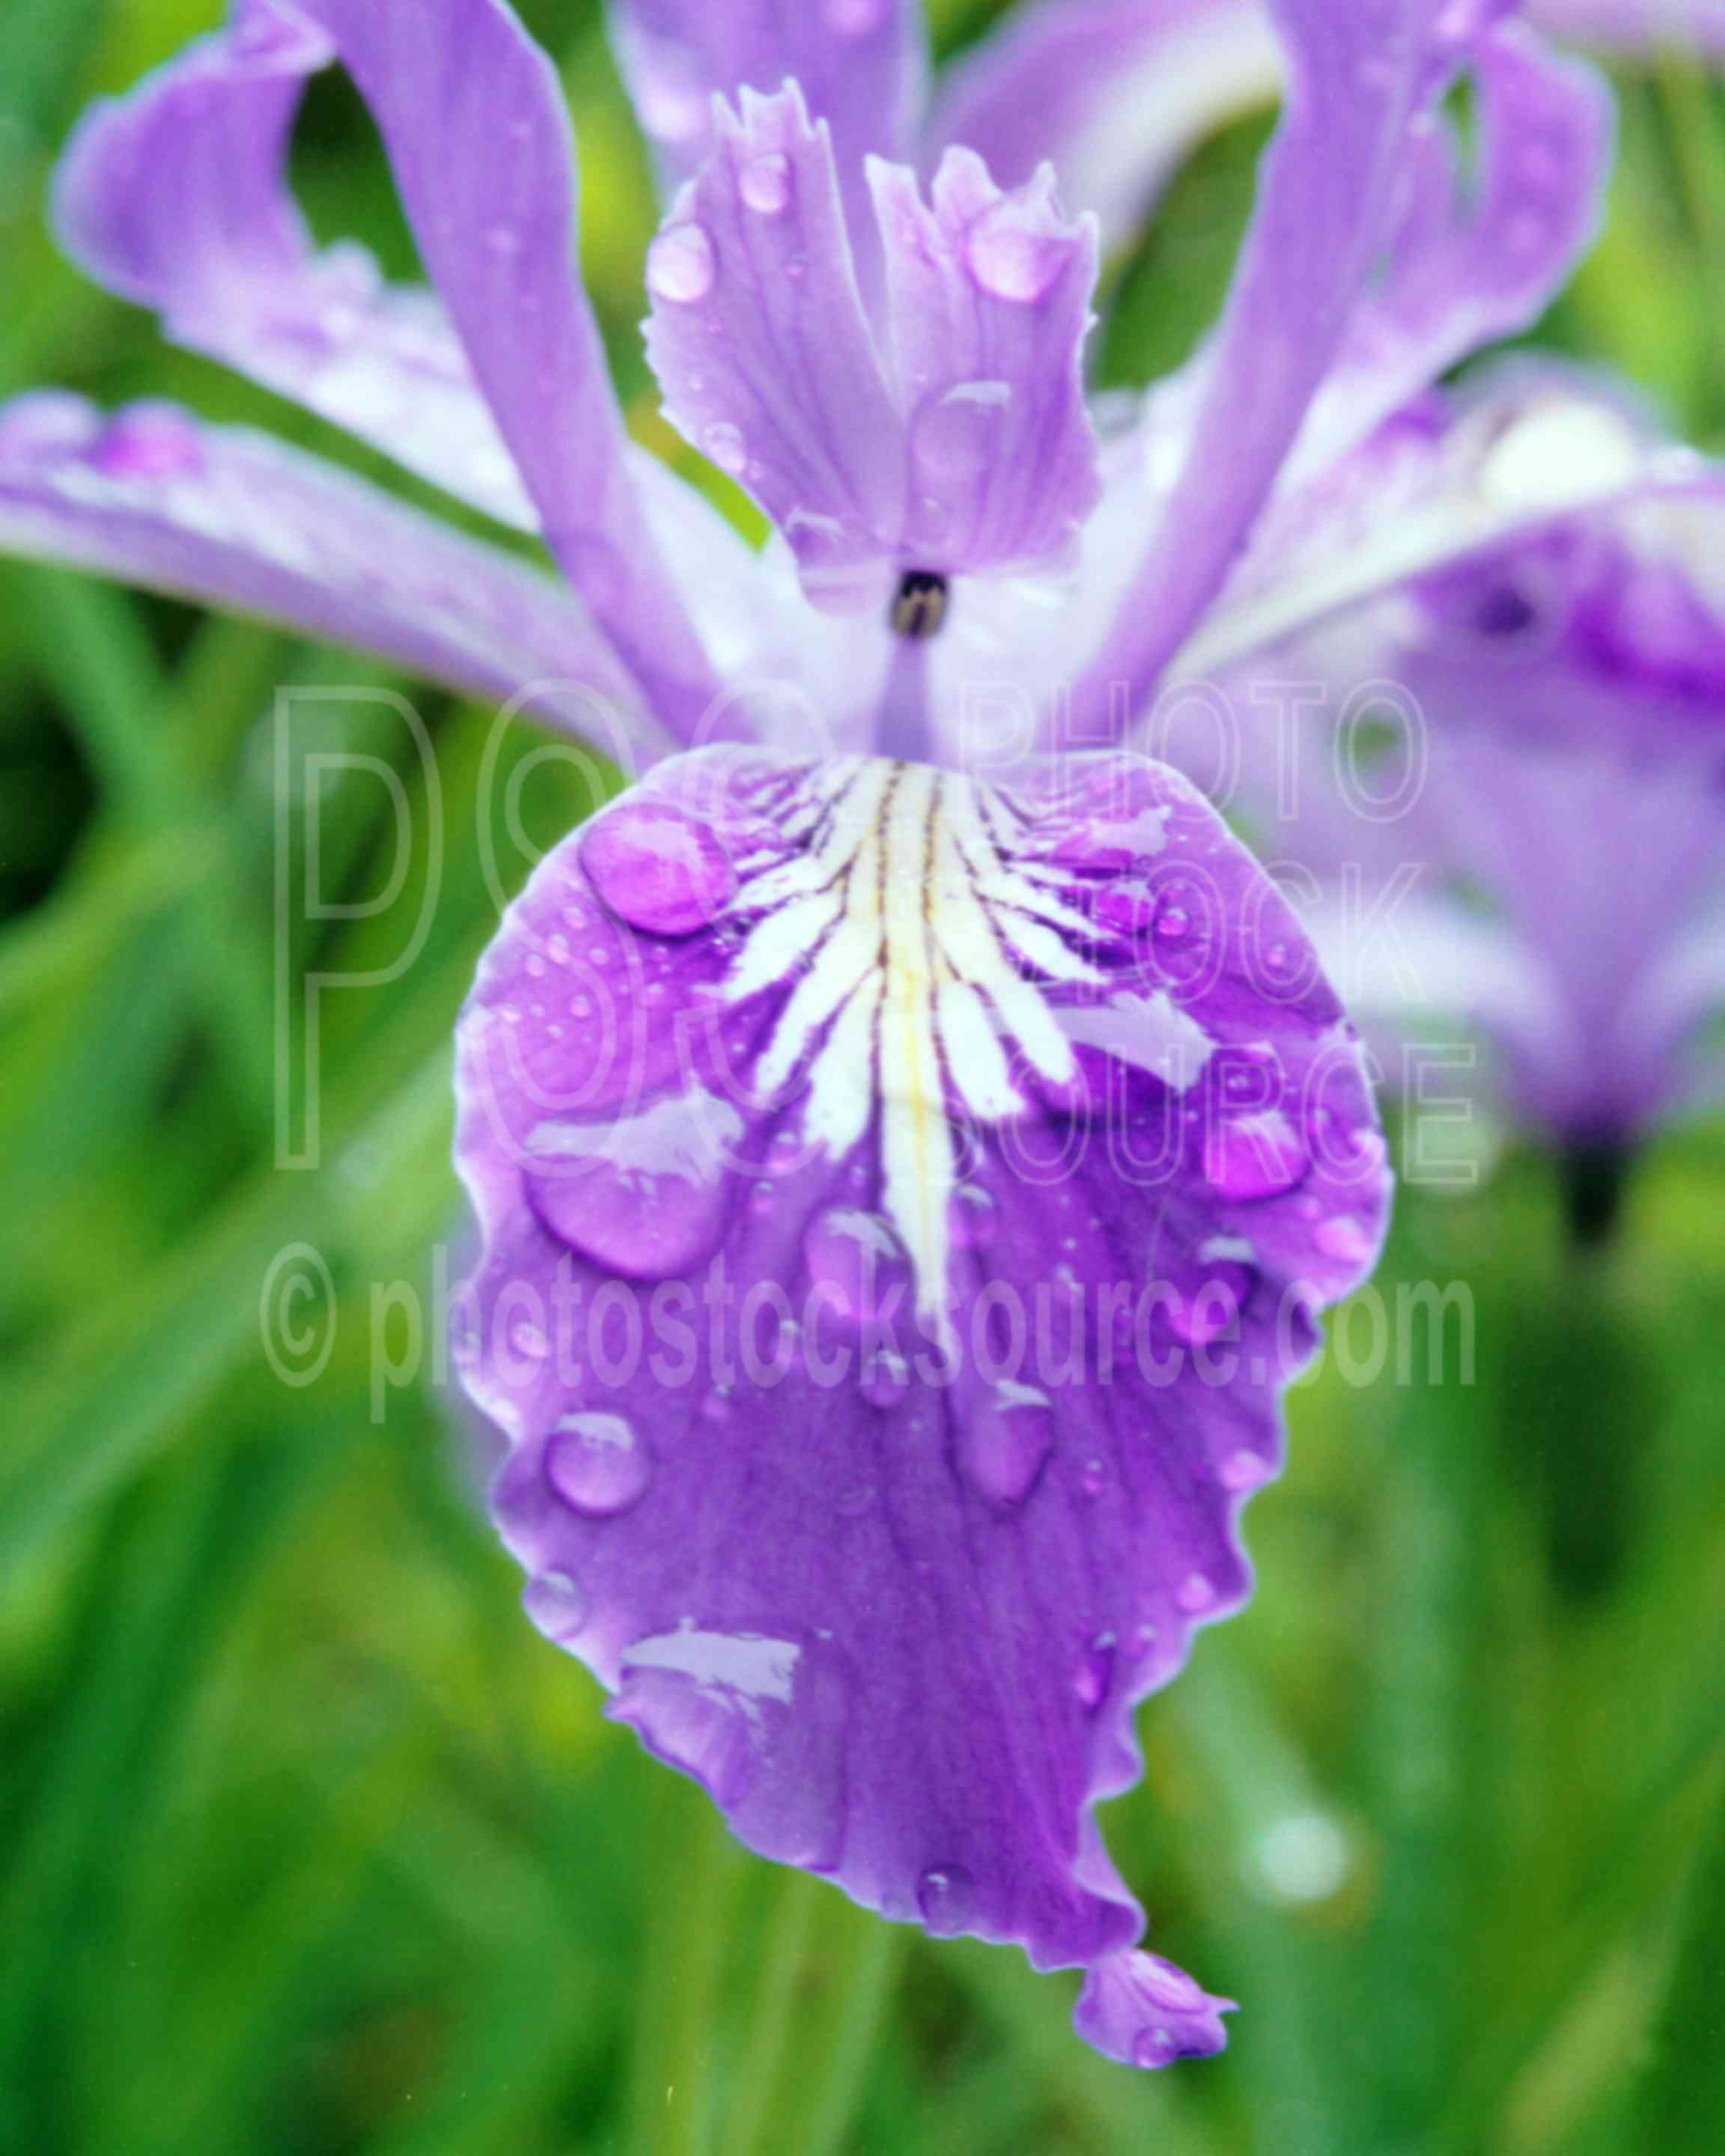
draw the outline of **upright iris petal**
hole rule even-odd
[[[813,125],[793,86],[771,98],[743,92],[738,115],[719,107],[714,157],[680,193],[649,256],[649,353],[665,392],[667,412],[696,446],[752,490],[795,552],[808,596],[826,607],[879,604],[901,571],[996,572],[1040,566],[1070,547],[1096,496],[1095,442],[1083,400],[1080,358],[1097,267],[1094,231],[1063,217],[1054,201],[1052,172],[1007,196],[974,157],[954,151],[942,164],[927,207],[910,170],[876,163],[870,173],[886,264],[886,317],[872,325],[856,280],[829,131]]]
[[[1143,1917],[1101,1846],[1089,1810],[1136,1775],[1129,1709],[1183,1663],[1193,1629],[1239,1606],[1249,1584],[1235,1531],[1240,1505],[1281,1464],[1276,1394],[1313,1345],[1312,1312],[1363,1276],[1381,1235],[1388,1178],[1358,1048],[1281,899],[1197,794],[1163,767],[1123,755],[1019,768],[993,783],[873,757],[826,764],[726,749],[667,762],[547,860],[489,955],[461,1028],[459,1160],[485,1230],[470,1389],[513,1445],[494,1500],[539,1622],[593,1669],[651,1748],[698,1775],[752,1847],[824,1872],[886,1916],[1022,1944],[1040,1966],[1097,1964],[1135,1945]]]

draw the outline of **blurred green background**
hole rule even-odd
[[[1292,1470],[1251,1511],[1260,1596],[1142,1715],[1148,1773],[1106,1824],[1166,1952],[1245,2004],[1224,2058],[1146,2077],[1099,2062],[1067,2030],[1072,1984],[970,1943],[930,1945],[733,1849],[693,1793],[601,1720],[594,1685],[529,1628],[432,1383],[374,1390],[375,1338],[406,1357],[405,1301],[459,1229],[449,1147],[449,1029],[504,888],[594,800],[590,782],[519,726],[487,769],[490,715],[292,637],[20,564],[0,562],[0,2148],[44,2156],[522,2156],[1155,2151],[1158,2156],[1686,2156],[1725,2149],[1725,1124],[1686,1125],[1646,1150],[1615,1245],[1584,1264],[1568,1252],[1553,1163],[1515,1136],[1478,1188],[1407,1191],[1380,1286],[1463,1280],[1475,1296],[1476,1368],[1464,1383],[1458,1344],[1363,1387],[1332,1366],[1294,1396]],[[53,381],[110,401],[151,393],[267,425],[379,473],[352,444],[159,338],[58,259],[42,224],[44,176],[71,116],[217,18],[215,0],[7,0],[0,30],[0,391]],[[275,947],[276,689],[409,689],[431,732],[448,843],[422,951],[396,979],[322,998],[321,1166],[279,1169],[270,1123],[278,972],[389,970],[413,934],[427,865],[375,916],[305,924]],[[1624,78],[1624,152],[1609,230],[1543,340],[1625,369],[1704,444],[1725,429],[1725,117],[1712,87],[1672,59]],[[1181,357],[1215,306],[1245,210],[1261,121],[1207,145],[1113,281],[1101,370],[1135,382]],[[564,64],[584,153],[584,252],[634,419],[663,447],[634,330],[651,204],[646,166],[588,4],[538,0],[528,18]],[[364,113],[339,79],[314,90],[297,150],[303,195],[321,233],[362,234],[398,273],[413,260]],[[376,775],[346,769],[323,788],[321,889],[362,903],[388,880],[393,817]],[[335,1344],[315,1382],[284,1383],[262,1349],[259,1300],[279,1253],[300,1244],[326,1261],[331,1302],[295,1306]],[[295,747],[384,757],[422,808],[426,775],[398,715],[346,694],[303,714]],[[944,8],[944,47],[978,33],[989,8]]]

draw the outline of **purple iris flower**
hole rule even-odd
[[[1499,1097],[1560,1152],[1575,1232],[1584,1241],[1607,1233],[1634,1148],[1661,1117],[1719,1093],[1725,1065],[1708,1029],[1725,1010],[1725,588],[1720,582],[1725,472],[1667,439],[1625,392],[1571,367],[1525,357],[1402,419],[1383,437],[1380,507],[1400,489],[1430,502],[1435,473],[1457,457],[1489,486],[1507,458],[1513,484],[1589,505],[1536,535],[1491,547],[1254,663],[1254,675],[1323,682],[1327,719],[1301,727],[1291,765],[1263,732],[1243,762],[1242,799],[1270,848],[1303,879],[1303,916],[1392,1083],[1471,1029],[1486,1046]],[[1235,682],[1235,708],[1253,709],[1250,683]]]
[[[1650,459],[1558,501],[1526,478],[1522,408],[1399,495],[1393,544],[1358,529],[1400,413],[1446,366],[1536,315],[1592,232],[1609,118],[1593,76],[1548,54],[1500,0],[1276,0],[1287,101],[1224,317],[1191,368],[1098,426],[1081,389],[1100,234],[1039,166],[1004,189],[926,90],[916,11],[894,0],[639,2],[619,13],[619,47],[676,191],[648,261],[649,350],[675,423],[775,523],[762,556],[625,436],[572,256],[572,154],[556,77],[501,0],[239,0],[228,26],[85,122],[60,176],[60,229],[81,262],[192,344],[305,403],[494,518],[542,534],[562,583],[270,439],[151,404],[105,419],[79,399],[39,393],[0,412],[0,542],[363,643],[434,677],[596,726],[647,775],[545,860],[489,952],[460,1028],[457,1158],[484,1233],[463,1362],[467,1389],[511,1442],[492,1502],[542,1629],[591,1666],[649,1748],[699,1777],[750,1847],[821,1872],[887,1917],[1022,1945],[1039,1967],[1083,1967],[1080,2030],[1109,2055],[1147,2066],[1220,2046],[1222,2002],[1138,1946],[1144,1915],[1102,1846],[1093,1807],[1137,1776],[1131,1710],[1249,1590],[1237,1515],[1280,1463],[1279,1391],[1313,1346],[1313,1312],[1363,1278],[1382,1237],[1389,1175],[1360,1050],[1289,906],[1190,784],[1133,746],[1160,683],[1225,667],[1497,546],[1538,540],[1599,497],[1681,501],[1699,480]],[[285,190],[285,148],[305,78],[339,60],[375,114],[436,295],[388,286],[354,247],[316,251]],[[1464,69],[1480,89],[1481,172],[1463,178],[1439,108]],[[964,78],[1019,107],[1036,74],[1009,36]],[[1168,146],[1154,113],[1141,146],[1147,172]]]

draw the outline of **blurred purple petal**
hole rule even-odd
[[[1718,493],[1719,468],[1654,433],[1627,401],[1606,395],[1576,369],[1515,361],[1473,384],[1450,403],[1431,401],[1404,409],[1360,449],[1271,506],[1234,575],[1169,671],[1175,676],[1204,677],[1352,607],[1517,538],[1532,536],[1613,503],[1664,501],[1674,505]]]
[[[1275,13],[1287,45],[1292,75],[1282,122],[1262,166],[1256,208],[1216,337],[1184,466],[1111,638],[1085,683],[1084,706],[1134,710],[1216,593],[1291,453],[1312,400],[1339,355],[1367,280],[1393,232],[1401,196],[1398,182],[1409,144],[1502,1],[1400,0],[1368,10],[1338,10],[1327,0],[1276,0]]]
[[[1504,1055],[1510,1100],[1527,1119],[1571,1142],[1630,1141],[1697,1088],[1697,1030],[1725,1006],[1725,981],[1699,957],[1725,912],[1725,601],[1717,568],[1725,545],[1725,473],[1634,430],[1627,411],[1568,372],[1518,368],[1506,424],[1486,452],[1532,480],[1569,485],[1610,441],[1633,451],[1619,485],[1509,542],[1483,548],[1382,605],[1340,615],[1276,656],[1276,673],[1309,672],[1330,684],[1335,712],[1358,682],[1389,680],[1420,713],[1414,778],[1394,814],[1377,814],[1341,779],[1331,733],[1315,721],[1302,734],[1296,816],[1282,818],[1275,844],[1324,887],[1325,955],[1375,1040],[1417,1045],[1471,1021]],[[1494,408],[1489,389],[1448,424],[1462,439]],[[1373,902],[1400,879],[1406,891],[1380,919]],[[1395,793],[1408,768],[1398,757],[1388,789]]]
[[[707,663],[655,554],[626,468],[621,423],[597,329],[574,269],[572,146],[562,90],[551,65],[501,0],[437,0],[403,11],[379,0],[239,0],[229,29],[199,42],[129,95],[95,108],[74,141],[59,187],[59,218],[67,244],[93,275],[167,314],[175,332],[350,426],[428,475],[507,515],[520,514],[522,496],[496,449],[501,439],[560,562],[674,728],[692,730],[712,692]],[[316,257],[285,190],[284,155],[304,78],[339,57],[377,118],[419,248],[454,330],[425,295],[380,291],[366,257],[351,248]],[[474,408],[468,369],[495,426]]]
[[[1609,53],[1648,56],[1666,47],[1681,50],[1686,46],[1708,54],[1725,54],[1725,11],[1717,0],[1528,0],[1527,16],[1553,36],[1575,39]]]
[[[1104,1962],[1138,1939],[1142,1915],[1103,1850],[1090,1808],[1137,1777],[1131,1708],[1181,1666],[1194,1629],[1239,1607],[1250,1583],[1235,1532],[1240,1506],[1281,1464],[1277,1391],[1312,1348],[1315,1309],[1359,1281],[1377,1250],[1388,1190],[1383,1147],[1354,1040],[1275,889],[1183,781],[1138,758],[1093,758],[1003,773],[998,785],[870,758],[830,765],[735,749],[668,762],[547,859],[488,955],[460,1029],[459,1162],[485,1235],[469,1389],[515,1443],[494,1495],[500,1526],[530,1573],[529,1610],[615,1693],[610,1712],[704,1783],[751,1847],[824,1873],[891,1917],[1022,1944],[1038,1966]],[[1101,1977],[1092,2040],[1116,2046],[1125,1969]],[[1214,2047],[1195,1992],[1169,2022],[1173,2051]]]
[[[0,545],[382,653],[413,670],[487,698],[525,696],[530,708],[593,737],[626,762],[665,752],[668,737],[641,706],[633,681],[578,601],[547,577],[399,502],[346,472],[253,431],[206,427],[180,408],[151,402],[105,416],[82,398],[44,391],[0,407]]]
[[[978,47],[960,57],[942,80],[930,129],[932,149],[961,143],[979,151],[1004,184],[1024,179],[1043,157],[1055,161],[1066,201],[1101,217],[1106,245],[1117,245],[1149,210],[1179,164],[1206,136],[1244,112],[1272,105],[1281,92],[1286,68],[1266,0],[1024,0]],[[1572,39],[1611,56],[1650,56],[1663,45],[1725,55],[1725,12],[1716,0],[1528,0],[1524,18],[1555,39]]]
[[[308,23],[254,16],[244,25],[200,39],[124,96],[93,105],[74,132],[56,178],[56,221],[63,245],[90,275],[130,300],[160,311],[176,341],[218,357],[385,450],[404,465],[502,521],[531,528],[537,521],[454,333],[429,292],[383,285],[372,258],[352,242],[318,255],[285,185],[286,147],[306,74],[333,59],[331,44]]]
[[[1192,147],[1234,114],[1275,100],[1284,76],[1281,51],[1262,0],[1034,0],[1009,12],[986,41],[957,62],[942,83],[931,124],[932,147],[967,146],[979,153],[1004,185],[1024,181],[1044,157],[1055,162],[1066,200],[1099,216],[1106,245],[1122,240]]]
[[[1597,234],[1614,147],[1614,109],[1609,89],[1585,64],[1559,58],[1512,26],[1483,44],[1476,58],[1478,172],[1465,172],[1453,131],[1436,126],[1412,137],[1407,146],[1400,223],[1389,241],[1384,281],[1362,299],[1330,374],[1315,401],[1295,454],[1295,470],[1315,469],[1364,438],[1471,352],[1528,328],[1563,287]]]

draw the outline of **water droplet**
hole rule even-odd
[[[912,419],[910,441],[918,480],[938,503],[941,490],[958,488],[974,482],[994,459],[999,436],[1003,405],[934,393],[922,399]],[[920,498],[913,507],[906,547],[915,551],[917,520],[926,514]]]
[[[959,1457],[966,1476],[982,1495],[1004,1507],[1023,1503],[1036,1484],[1053,1448],[1053,1420],[1046,1395],[1035,1388],[1008,1382],[995,1387],[992,1408],[973,1409],[963,1420],[959,1440]]]
[[[722,470],[736,477],[746,470],[748,462],[748,451],[746,439],[740,428],[729,421],[715,421],[701,429],[699,444],[705,454]]]
[[[1190,915],[1183,906],[1172,901],[1166,901],[1158,909],[1154,917],[1153,933],[1158,939],[1172,942],[1179,941],[1189,933],[1191,924]]]
[[[1253,1268],[1231,1260],[1194,1268],[1183,1280],[1169,1283],[1175,1291],[1167,1313],[1169,1329],[1176,1337],[1194,1348],[1205,1348],[1234,1331],[1242,1307],[1256,1281]]]
[[[963,1933],[972,1920],[975,1902],[974,1882],[968,1872],[958,1866],[943,1866],[927,1869],[919,1878],[916,1889],[918,1907],[927,1931],[934,1937],[951,1937]]]
[[[1268,1109],[1215,1122],[1204,1137],[1203,1171],[1206,1178],[1223,1197],[1244,1201],[1268,1198],[1293,1188],[1307,1170],[1308,1158],[1304,1143],[1280,1109]]]
[[[1176,1593],[1175,1600],[1180,1609],[1189,1614],[1195,1615],[1208,1610],[1214,1605],[1216,1597],[1213,1584],[1206,1574],[1194,1571],[1183,1580]]]
[[[95,466],[107,476],[125,479],[159,479],[195,476],[205,470],[206,458],[201,434],[191,417],[174,405],[154,401],[136,403],[117,413],[104,429],[91,454]]]
[[[531,1623],[549,1640],[560,1645],[580,1632],[590,1614],[588,1599],[570,1574],[555,1570],[541,1574],[530,1580],[523,1592],[523,1607]]]
[[[1104,887],[1096,903],[1101,918],[1127,934],[1135,935],[1152,927],[1156,918],[1156,903],[1147,886],[1141,883],[1120,883]]]
[[[1312,1230],[1312,1241],[1318,1251],[1338,1263],[1349,1267],[1363,1266],[1371,1258],[1374,1246],[1374,1239],[1363,1221],[1355,1215],[1345,1214],[1321,1220]]]
[[[909,1370],[906,1358],[892,1350],[882,1350],[870,1358],[865,1366],[859,1383],[862,1397],[870,1406],[885,1412],[900,1405],[908,1390]]]
[[[1097,1633],[1081,1652],[1073,1674],[1073,1689],[1086,1710],[1095,1711],[1106,1696],[1112,1671],[1117,1641],[1113,1631]]]
[[[709,926],[737,889],[737,875],[718,836],[673,808],[626,799],[594,822],[581,844],[580,863],[610,911],[632,926],[660,936],[682,937]]]
[[[573,1509],[592,1517],[606,1517],[619,1513],[639,1501],[653,1473],[649,1456],[628,1419],[612,1413],[585,1412],[564,1416],[556,1424],[546,1452],[546,1473],[557,1495]]]
[[[1099,1458],[1093,1457],[1085,1462],[1080,1471],[1079,1481],[1081,1491],[1086,1497],[1095,1498],[1101,1495],[1106,1484],[1106,1471],[1105,1463]]]
[[[714,285],[717,263],[711,239],[704,227],[691,220],[665,226],[652,241],[647,254],[646,279],[649,290],[660,298],[679,304],[695,304],[706,296]]]
[[[952,1208],[952,1224],[954,1244],[960,1249],[974,1250],[988,1248],[995,1240],[999,1227],[999,1210],[992,1194],[980,1185],[962,1184],[955,1194]]]
[[[979,285],[993,296],[1019,304],[1034,304],[1047,294],[1075,252],[1074,241],[1055,227],[1045,204],[1008,198],[984,214],[971,229],[966,249],[970,270]]]
[[[729,1223],[733,1193],[726,1164],[743,1126],[734,1106],[695,1086],[683,1095],[659,1098],[634,1115],[593,1123],[547,1122],[528,1134],[528,1151],[547,1165],[525,1175],[526,1194],[543,1227],[606,1270],[634,1280],[660,1280],[686,1274],[716,1248]]]
[[[769,153],[752,159],[743,169],[738,187],[745,206],[759,215],[772,216],[783,213],[789,200],[792,185],[792,172],[788,158],[781,153]]]
[[[803,1232],[803,1255],[812,1283],[822,1291],[822,1301],[836,1316],[860,1327],[870,1326],[901,1301],[911,1279],[903,1250],[889,1223],[879,1215],[851,1208],[836,1208],[818,1214]]]
[[[703,1419],[714,1425],[721,1425],[731,1421],[734,1412],[733,1399],[729,1386],[719,1385],[710,1389],[702,1400],[701,1412]]]
[[[549,1353],[549,1342],[542,1328],[529,1322],[521,1321],[511,1327],[509,1336],[510,1348],[517,1357],[528,1359],[540,1359]]]
[[[1223,1461],[1217,1471],[1219,1480],[1225,1488],[1235,1491],[1245,1491],[1256,1488],[1268,1480],[1272,1471],[1269,1462],[1260,1455],[1242,1448]]]
[[[1224,1090],[1231,1103],[1246,1102],[1254,1106],[1272,1106],[1280,1100],[1286,1079],[1277,1050],[1268,1043],[1230,1045],[1220,1051],[1219,1060],[1222,1065]]]
[[[1151,2026],[1139,2031],[1132,2044],[1132,2063],[1142,2069],[1153,2070],[1167,2064],[1175,2055],[1175,2040],[1171,2031],[1163,2026]]]

